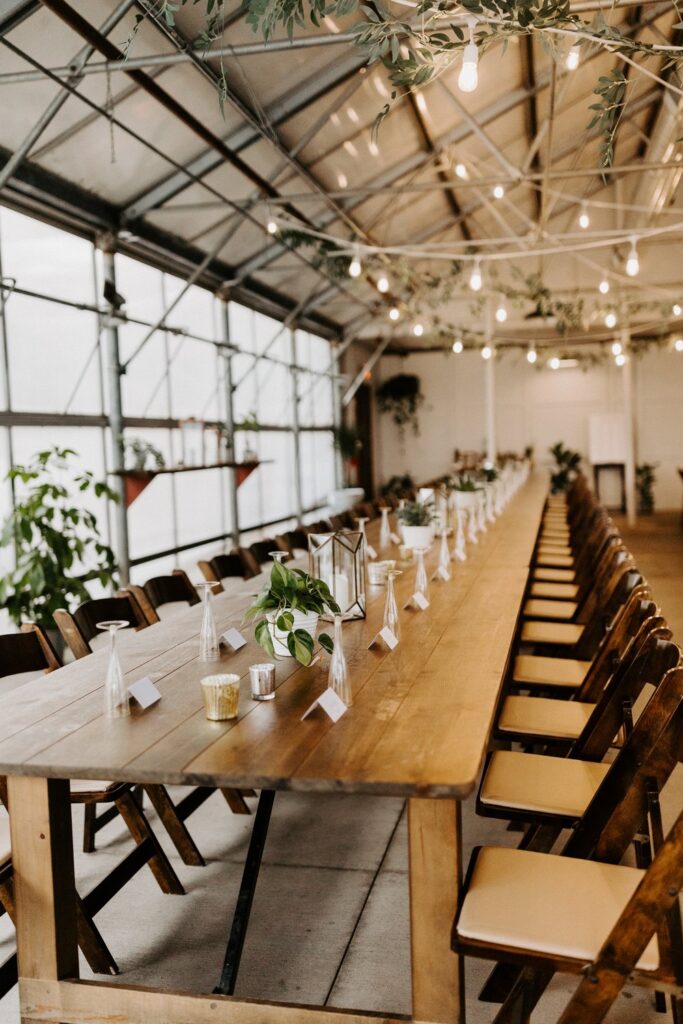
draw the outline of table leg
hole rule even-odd
[[[408,802],[412,998],[412,1013],[414,1021],[428,1021],[434,1024],[465,1024],[463,961],[451,949],[451,931],[457,907],[461,883],[461,823],[459,802],[446,799],[411,798]]]
[[[66,781],[27,777],[9,776],[8,791],[17,920],[17,947],[21,995],[21,979],[60,979],[78,977],[78,958],[75,891],[69,786]],[[21,1024],[29,1024],[30,1018],[25,1015],[22,1008]]]

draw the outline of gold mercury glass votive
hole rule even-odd
[[[213,674],[200,679],[205,708],[206,718],[212,721],[220,721],[237,718],[240,690],[240,676],[235,674]]]

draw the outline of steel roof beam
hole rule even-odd
[[[366,62],[358,52],[352,52],[339,62],[308,79],[264,112],[270,126],[276,127],[334,89],[360,70]],[[192,180],[179,172],[166,178],[138,197],[122,211],[123,219],[132,219],[144,215],[147,211],[163,204],[192,184]],[[225,145],[237,154],[261,139],[260,133],[250,125],[244,125],[223,138]],[[194,176],[203,176],[221,165],[222,159],[212,150],[206,150],[188,162],[188,169]]]

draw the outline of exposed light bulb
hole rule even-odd
[[[270,215],[267,222],[267,232],[272,235],[276,234],[278,230],[278,225],[275,219]]]
[[[498,199],[502,199],[505,194],[505,190],[502,184],[496,184],[493,189],[493,194],[494,198]]]
[[[532,365],[536,363],[537,359],[537,353],[534,348],[530,348],[527,353],[526,357],[528,362]]]
[[[617,315],[611,311],[606,314],[605,319],[605,326],[610,329],[616,326],[617,320]]]
[[[683,352],[683,339],[681,338],[677,338],[674,343],[674,347],[677,352]]]
[[[466,180],[468,177],[468,172],[466,166],[462,163],[456,163],[455,168],[455,172],[457,176],[463,180]]]
[[[672,306],[672,311],[675,316],[680,316],[683,311],[681,306],[677,303]]]
[[[623,351],[621,343],[615,341],[611,347],[612,354],[616,356],[620,355]]]
[[[482,287],[482,277],[479,257],[477,257],[474,262],[472,272],[469,281],[470,288],[474,291],[479,291]]]
[[[620,367],[626,363],[626,356],[622,353],[616,354],[615,361],[616,365]]]
[[[348,272],[352,278],[359,278],[362,272],[362,267],[360,257],[358,251],[356,250],[349,265]]]
[[[347,113],[349,118],[353,123],[358,124],[360,120],[359,115],[353,107],[347,107]]]
[[[631,239],[631,245],[626,265],[626,274],[631,277],[638,275],[640,269],[638,256],[635,239]]]
[[[388,278],[384,275],[381,275],[377,282],[377,288],[380,293],[384,293],[388,292],[390,287]]]
[[[477,46],[474,40],[474,27],[475,23],[474,19],[468,19],[469,37],[469,44],[464,48],[460,73],[458,79],[458,86],[462,92],[472,92],[477,88],[478,82],[478,64],[479,54]]]
[[[502,300],[500,304],[496,310],[495,315],[496,321],[499,323],[504,323],[507,319],[508,315],[507,310]]]
[[[394,322],[399,320],[400,316],[400,310],[396,307],[392,307],[389,312],[389,318]]]
[[[599,288],[600,293],[604,295],[609,293],[610,287],[609,281],[605,277],[600,281]]]
[[[342,189],[347,188],[348,184],[348,180],[346,176],[342,171],[337,176],[338,185]]]
[[[416,322],[413,327],[413,334],[417,337],[421,337],[424,332],[424,327],[421,322]]]
[[[573,45],[570,49],[567,54],[565,61],[565,66],[568,71],[573,71],[578,68],[580,60],[580,45]]]
[[[462,353],[464,347],[462,342],[459,338],[453,343],[452,350],[456,354]]]
[[[489,345],[485,345],[481,351],[481,355],[484,360],[488,360],[491,359],[493,353],[492,349]]]
[[[590,224],[590,217],[588,213],[587,205],[583,202],[581,209],[579,217],[579,226],[584,230],[588,228]]]
[[[560,361],[558,357],[552,357],[549,362],[550,369],[557,370],[560,365]]]
[[[373,139],[368,144],[368,149],[370,153],[373,157],[377,157],[379,154],[379,148],[377,144]]]

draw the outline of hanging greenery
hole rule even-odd
[[[419,423],[417,414],[425,399],[421,391],[420,379],[417,375],[407,374],[398,374],[382,382],[377,390],[376,395],[379,410],[383,413],[390,413],[399,428],[400,436],[404,438],[406,426],[410,425],[414,434],[419,436]]]
[[[380,2],[363,3],[358,0],[245,0],[246,22],[267,41],[281,25],[292,39],[295,28],[306,29],[308,20],[318,28],[325,16],[345,17],[358,12],[364,17],[352,28],[357,46],[364,52],[368,65],[381,59],[395,88],[377,120],[378,126],[402,90],[421,86],[448,68],[470,40],[462,21],[464,14],[475,19],[474,40],[481,54],[497,42],[525,35],[537,35],[555,58],[562,46],[592,43],[628,59],[634,56],[663,58],[669,65],[677,63],[683,55],[677,46],[647,42],[608,24],[600,11],[589,24],[572,11],[569,0],[419,0],[410,22],[402,20]],[[615,131],[625,103],[626,78],[619,70],[599,79],[595,91],[601,100],[591,108],[597,111],[590,125],[600,127],[603,140],[600,149],[600,163],[607,168],[613,161]],[[226,0],[204,0],[207,21],[193,43],[197,48],[206,49],[223,35]],[[138,15],[138,23],[149,14],[163,21],[168,27],[174,27],[176,13],[183,7],[196,5],[201,0],[146,0],[146,15]],[[220,99],[224,100],[227,93],[225,74],[221,67]],[[676,3],[672,3],[672,11],[677,15]]]

